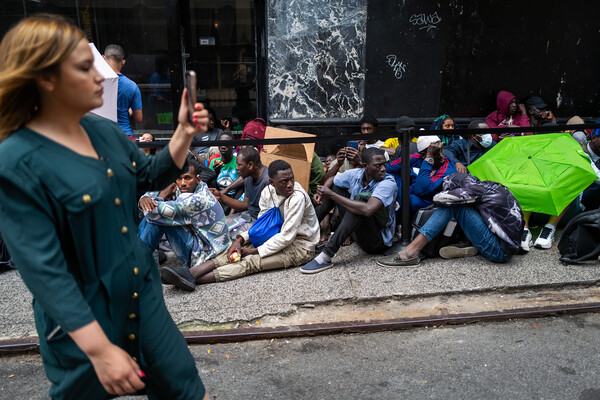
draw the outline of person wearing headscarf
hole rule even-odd
[[[444,114],[437,118],[433,121],[430,127],[431,130],[452,130],[457,129],[454,119],[450,115]],[[440,139],[445,146],[451,143],[456,139],[461,138],[457,135],[446,136],[444,135],[439,135]]]

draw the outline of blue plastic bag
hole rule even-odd
[[[278,233],[280,232],[283,223],[283,219],[279,207],[274,206],[267,211],[256,220],[248,232],[251,243],[256,248]]]

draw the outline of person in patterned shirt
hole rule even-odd
[[[220,204],[211,193],[206,185],[200,178],[200,168],[196,160],[189,160],[189,170],[180,175],[176,182],[160,192],[148,192],[140,198],[139,207],[144,214],[144,218],[140,223],[138,237],[154,251],[164,233],[173,251],[185,268],[190,268],[212,258],[230,247],[231,243],[223,210]]]

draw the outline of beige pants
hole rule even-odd
[[[262,258],[260,255],[251,255],[245,257],[237,263],[230,263],[228,257],[228,250],[222,252],[213,259],[216,267],[214,271],[215,278],[217,282],[230,280],[261,271],[285,268],[292,266],[301,266],[314,258],[314,251],[309,251],[295,243],[292,244],[276,254]]]

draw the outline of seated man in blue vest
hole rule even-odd
[[[337,205],[342,218],[340,224],[327,242],[323,250],[317,257],[301,267],[300,272],[310,274],[320,272],[333,266],[332,259],[346,238],[352,234],[355,241],[366,253],[373,254],[382,253],[392,245],[392,240],[395,230],[395,212],[394,208],[397,189],[393,177],[386,173],[386,162],[384,150],[374,148],[366,148],[361,155],[365,167],[352,169],[328,179],[323,186],[319,186],[314,200],[322,206],[324,214]]]
[[[155,250],[163,234],[167,237],[173,251],[185,268],[190,268],[214,257],[228,248],[231,243],[228,233],[228,229],[222,207],[208,189],[205,183],[200,180],[200,169],[198,163],[194,160],[189,160],[189,169],[180,175],[176,182],[160,192],[148,192],[140,198],[139,207],[144,214],[144,218],[140,223],[138,235],[143,242],[147,244],[151,251]]]

